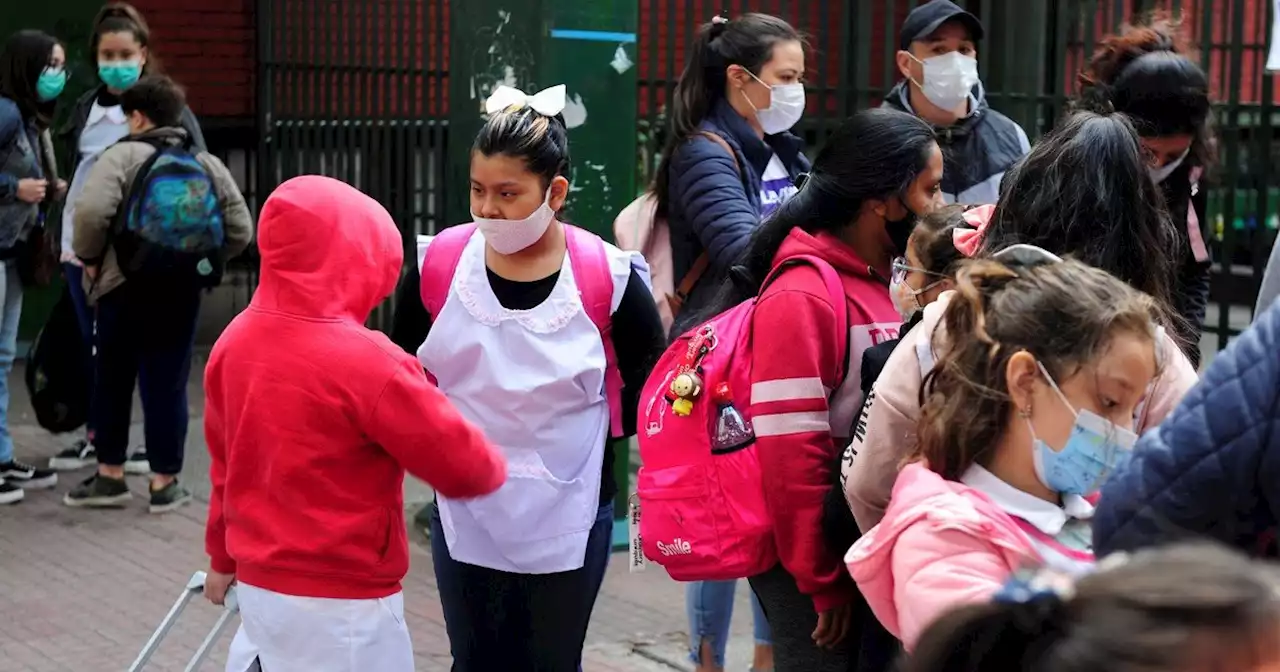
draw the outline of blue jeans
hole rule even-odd
[[[689,621],[690,641],[690,661],[697,665],[702,663],[700,655],[703,640],[709,641],[714,653],[716,667],[724,667],[726,650],[735,598],[737,580],[693,582],[686,584],[686,610]],[[755,644],[768,646],[771,642],[771,634],[768,622],[753,591],[748,590],[752,607]]]
[[[93,314],[91,308],[88,304],[86,294],[82,285],[83,268],[73,263],[63,262],[62,267],[77,318],[87,350],[92,356],[93,348]],[[90,409],[86,427],[86,437],[92,443],[94,422],[92,407],[92,395],[90,395]],[[90,389],[93,389],[93,367],[91,355],[89,362],[88,378]]]
[[[611,551],[614,508],[612,501],[600,506],[587,543],[583,568],[550,574],[516,574],[459,562],[450,557],[438,511],[431,516],[430,542],[435,575],[453,659],[452,672],[488,672],[494,670],[521,670],[559,672],[581,669],[581,657],[591,613],[604,578]]]
[[[3,274],[0,278],[0,463],[7,463],[13,459],[13,443],[8,426],[8,411],[10,396],[8,382],[16,354],[17,336],[22,307],[23,289],[17,273],[17,264],[12,261],[0,261],[0,270]]]

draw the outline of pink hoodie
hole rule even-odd
[[[845,564],[878,620],[911,651],[920,635],[936,618],[955,606],[989,601],[1014,571],[1029,562],[1044,560],[1012,517],[980,491],[958,482],[947,481],[918,461],[903,468],[898,476],[888,508],[881,523],[864,534],[845,554]]]
[[[885,365],[862,409],[852,447],[852,461],[846,460],[843,466],[843,476],[846,499],[860,529],[866,531],[881,521],[903,462],[914,452],[917,443],[916,427],[920,416],[919,393],[925,371],[921,369],[919,350],[938,350],[946,340],[941,318],[954,292],[949,291],[925,308],[923,320],[903,337]],[[1141,433],[1159,424],[1177,405],[1188,390],[1198,382],[1198,375],[1169,335],[1164,335],[1160,352],[1163,356],[1163,371],[1153,382],[1138,419],[1137,431]],[[927,337],[934,334],[931,347]]]

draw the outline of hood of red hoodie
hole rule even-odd
[[[400,233],[389,213],[376,201],[346,183],[327,177],[311,175],[293,178],[280,185],[265,202],[259,220],[260,282],[251,302],[254,307],[311,318],[366,321],[371,311],[394,291],[403,261],[403,248]]]
[[[783,242],[774,258],[774,265],[787,258],[803,254],[815,256],[825,260],[843,275],[854,276],[888,286],[888,278],[883,278],[849,246],[833,234],[823,231],[813,234],[794,227]]]

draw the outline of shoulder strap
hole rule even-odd
[[[425,308],[433,321],[437,318],[447,299],[451,284],[463,251],[476,229],[475,223],[467,223],[447,228],[434,236],[427,248],[420,270],[420,294]]]
[[[694,287],[708,269],[710,264],[709,254],[704,250],[695,261],[676,288],[673,295],[667,300],[673,315],[678,314],[687,300]],[[736,153],[726,140],[718,134],[710,131],[698,131],[698,133],[724,149],[732,159],[741,181],[743,176],[742,168]]]
[[[825,260],[814,255],[803,254],[789,257],[774,267],[762,284],[758,296],[763,295],[765,289],[787,269],[797,264],[807,264],[817,269],[823,281],[836,317],[837,327],[843,343],[841,354],[841,381],[847,376],[850,366],[850,330],[849,305],[839,273]]]
[[[610,410],[610,436],[619,437],[623,436],[622,419],[622,392],[623,386],[612,336],[612,306],[614,283],[604,242],[597,235],[567,224],[564,227],[570,264],[585,311],[600,333],[606,356],[605,391]]]

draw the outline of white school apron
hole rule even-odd
[[[466,501],[437,496],[443,531],[451,557],[460,562],[512,573],[541,574],[575,570],[583,567],[588,537],[599,507],[604,448],[611,418],[605,394],[606,357],[600,334],[585,311],[567,253],[551,295],[532,310],[504,309],[491,289],[485,264],[484,236],[477,232],[465,246],[440,315],[432,315],[431,330],[417,352],[420,362],[436,379],[439,388],[466,418],[482,428],[487,438],[502,450],[508,462],[508,481],[494,493]],[[643,270],[643,260],[606,244],[613,284],[612,310],[616,312],[634,263]],[[419,266],[431,239],[423,237],[419,244]]]

